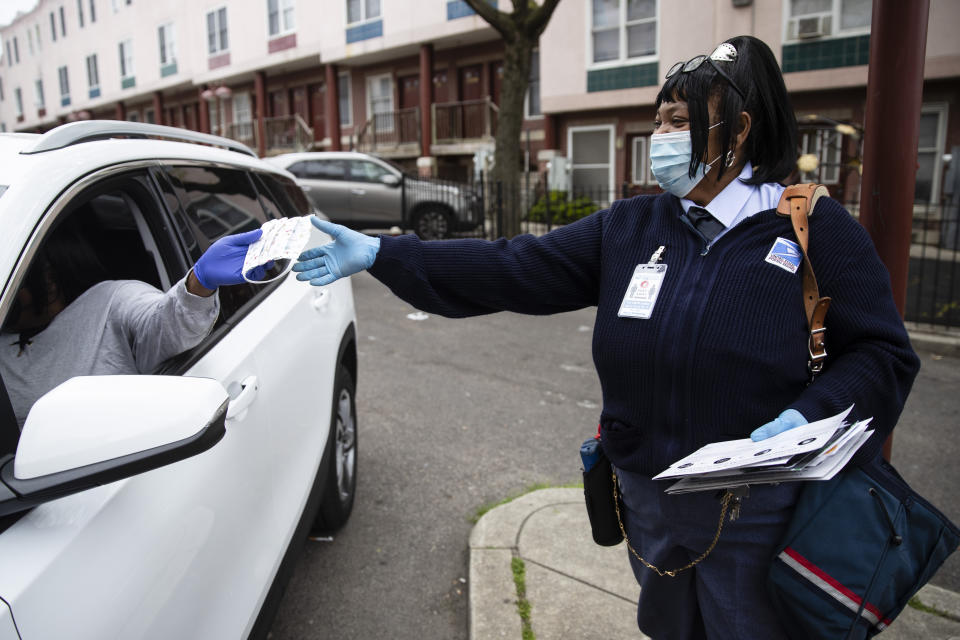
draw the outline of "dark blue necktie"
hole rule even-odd
[[[686,213],[686,217],[694,229],[702,235],[708,244],[725,228],[724,225],[705,209],[697,206],[691,206]]]

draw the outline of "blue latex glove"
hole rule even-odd
[[[298,272],[297,279],[303,281],[309,281],[311,285],[322,286],[367,269],[373,265],[380,247],[380,240],[352,230],[340,225],[311,216],[311,222],[315,227],[333,238],[333,242],[306,250],[299,256],[298,261],[293,267],[293,271]]]
[[[222,237],[209,247],[197,261],[193,269],[198,280],[203,287],[212,290],[224,285],[241,284],[245,281],[241,272],[246,253],[249,245],[257,241],[262,235],[262,229],[256,229],[249,232]],[[252,279],[262,279],[267,265],[264,265],[251,270],[248,275]]]
[[[759,441],[776,435],[793,428],[807,424],[808,420],[799,412],[793,409],[787,409],[780,414],[776,419],[763,425],[752,432],[750,436],[752,441]]]

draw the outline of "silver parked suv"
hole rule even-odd
[[[358,152],[307,152],[280,155],[267,159],[292,173],[315,206],[334,222],[358,229],[398,226],[412,230],[423,239],[442,239],[457,231],[470,231],[480,225],[483,219],[482,201],[475,190],[465,185],[405,175],[400,168],[379,157]]]

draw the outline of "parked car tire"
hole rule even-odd
[[[341,363],[338,368],[335,380],[329,442],[328,446],[332,448],[321,503],[311,531],[318,533],[331,533],[341,528],[348,520],[352,510],[356,488],[357,458],[357,429],[355,399],[356,386],[350,373]]]
[[[430,240],[443,239],[450,236],[451,218],[450,212],[441,206],[437,205],[429,205],[418,209],[414,212],[413,219],[413,229],[417,236],[424,240]]]

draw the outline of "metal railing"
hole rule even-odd
[[[437,144],[455,144],[467,141],[492,141],[496,134],[499,110],[496,104],[489,98],[449,103],[437,103],[432,105],[432,143]]]
[[[960,328],[960,224],[957,205],[941,204],[915,204],[914,210],[905,313],[905,320],[928,325],[932,328]]]
[[[404,147],[419,146],[420,138],[420,110],[418,106],[394,111],[375,114],[363,124],[357,135],[356,150],[366,152],[387,152],[399,150]]]
[[[574,185],[568,190],[545,189],[547,182],[544,176],[526,174],[521,176],[516,186],[481,179],[468,186],[478,197],[482,220],[474,229],[462,229],[453,233],[453,237],[481,237],[490,239],[522,233],[541,235],[608,206],[613,199],[635,195],[625,183],[612,194],[609,185]],[[911,243],[905,313],[905,320],[937,332],[960,330],[960,208],[955,204],[916,204],[914,208],[914,222]],[[855,216],[859,211],[859,202],[849,202],[844,205]],[[418,197],[427,199],[428,195],[421,192]]]
[[[293,115],[264,118],[267,154],[292,151],[305,151],[313,144],[314,132],[298,114]]]
[[[235,140],[244,144],[251,148],[256,149],[258,144],[256,121],[250,120],[251,121],[235,122],[223,126],[223,136]]]

